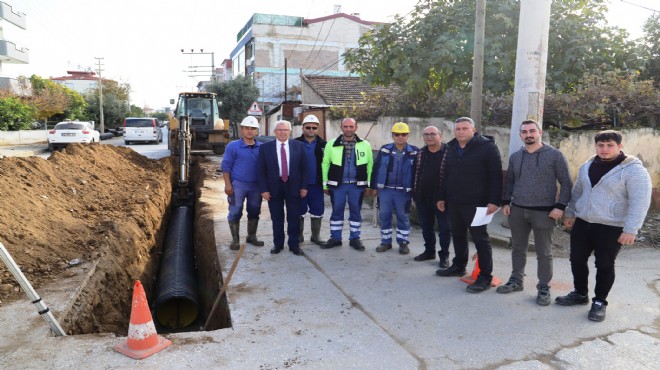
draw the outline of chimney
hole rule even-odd
[[[356,18],[360,19],[360,13],[351,13],[351,15],[356,17]]]

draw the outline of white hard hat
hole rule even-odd
[[[242,121],[240,125],[243,127],[253,127],[258,128],[259,126],[259,124],[256,118],[252,116],[246,116]]]
[[[319,120],[318,119],[315,115],[311,114],[307,116],[306,116],[303,121],[302,123],[304,124],[307,123],[316,123],[317,125],[319,124]]]

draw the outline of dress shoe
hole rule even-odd
[[[283,248],[284,247],[278,247],[277,246],[273,247],[270,251],[270,254],[277,254],[281,252]]]
[[[414,256],[414,261],[421,261],[434,260],[435,258],[435,252],[433,252],[429,253],[425,251],[419,255],[415,257]]]
[[[304,254],[304,252],[299,248],[291,249],[290,247],[290,251],[295,255],[299,256],[303,256]]]

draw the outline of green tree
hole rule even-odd
[[[220,116],[224,119],[228,119],[234,124],[239,123],[245,116],[252,103],[259,97],[259,90],[254,84],[251,78],[243,76],[239,76],[232,80],[216,84],[206,85],[206,90],[217,94],[218,101],[222,103],[220,110]]]
[[[34,119],[36,110],[32,105],[27,104],[17,97],[3,94],[5,96],[0,96],[0,131],[12,131],[26,129],[30,128],[31,123]]]
[[[647,19],[643,26],[644,34],[641,47],[643,57],[645,64],[641,77],[643,79],[649,79],[655,81],[656,86],[660,86],[660,13],[656,13]]]
[[[475,4],[473,0],[420,0],[409,16],[405,18],[398,16],[390,23],[379,26],[361,37],[358,48],[348,50],[344,55],[345,62],[352,72],[360,74],[367,83],[385,86],[396,84],[412,97],[439,96],[451,88],[467,89],[471,83],[474,34]],[[553,2],[550,29],[548,55],[548,80],[550,85],[557,90],[569,88],[579,80],[585,72],[595,68],[622,69],[636,68],[641,64],[634,43],[626,40],[626,32],[607,25],[605,0],[558,0]],[[513,88],[520,2],[515,0],[488,1],[485,34],[484,87],[488,91],[499,93],[511,92]]]
[[[125,117],[127,117],[129,112],[128,107],[128,91],[126,85],[121,85],[112,80],[102,80],[104,120],[104,126],[107,128],[115,128],[122,125]],[[86,119],[95,121],[98,125],[100,121],[99,96],[99,90],[97,88],[88,91],[84,96],[87,106],[85,113]]]
[[[44,79],[36,75],[30,76],[30,83],[32,87],[32,94],[27,96],[25,100],[35,108],[35,118],[40,121],[44,121],[51,117],[64,115],[68,109],[73,108],[75,114],[79,114],[84,105],[79,99],[80,95],[64,86],[63,86],[48,79]],[[77,117],[65,117],[68,118],[79,118]]]

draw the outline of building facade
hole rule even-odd
[[[14,12],[11,6],[3,2],[0,2],[0,89],[10,90],[14,92],[20,92],[20,87],[17,79],[3,76],[2,73],[2,64],[29,64],[29,56],[28,49],[23,48],[19,48],[12,42],[4,39],[2,25],[6,22],[25,30],[27,29],[26,22],[26,15],[22,13]]]
[[[359,38],[379,23],[361,20],[359,16],[339,13],[324,17],[311,19],[293,16],[261,14],[256,13],[237,34],[237,44],[231,54],[232,70],[233,76],[243,75],[252,77],[261,92],[260,102],[266,104],[266,109],[281,102],[301,99],[301,75],[346,76],[351,75],[344,65],[342,55],[348,49],[357,47]]]

